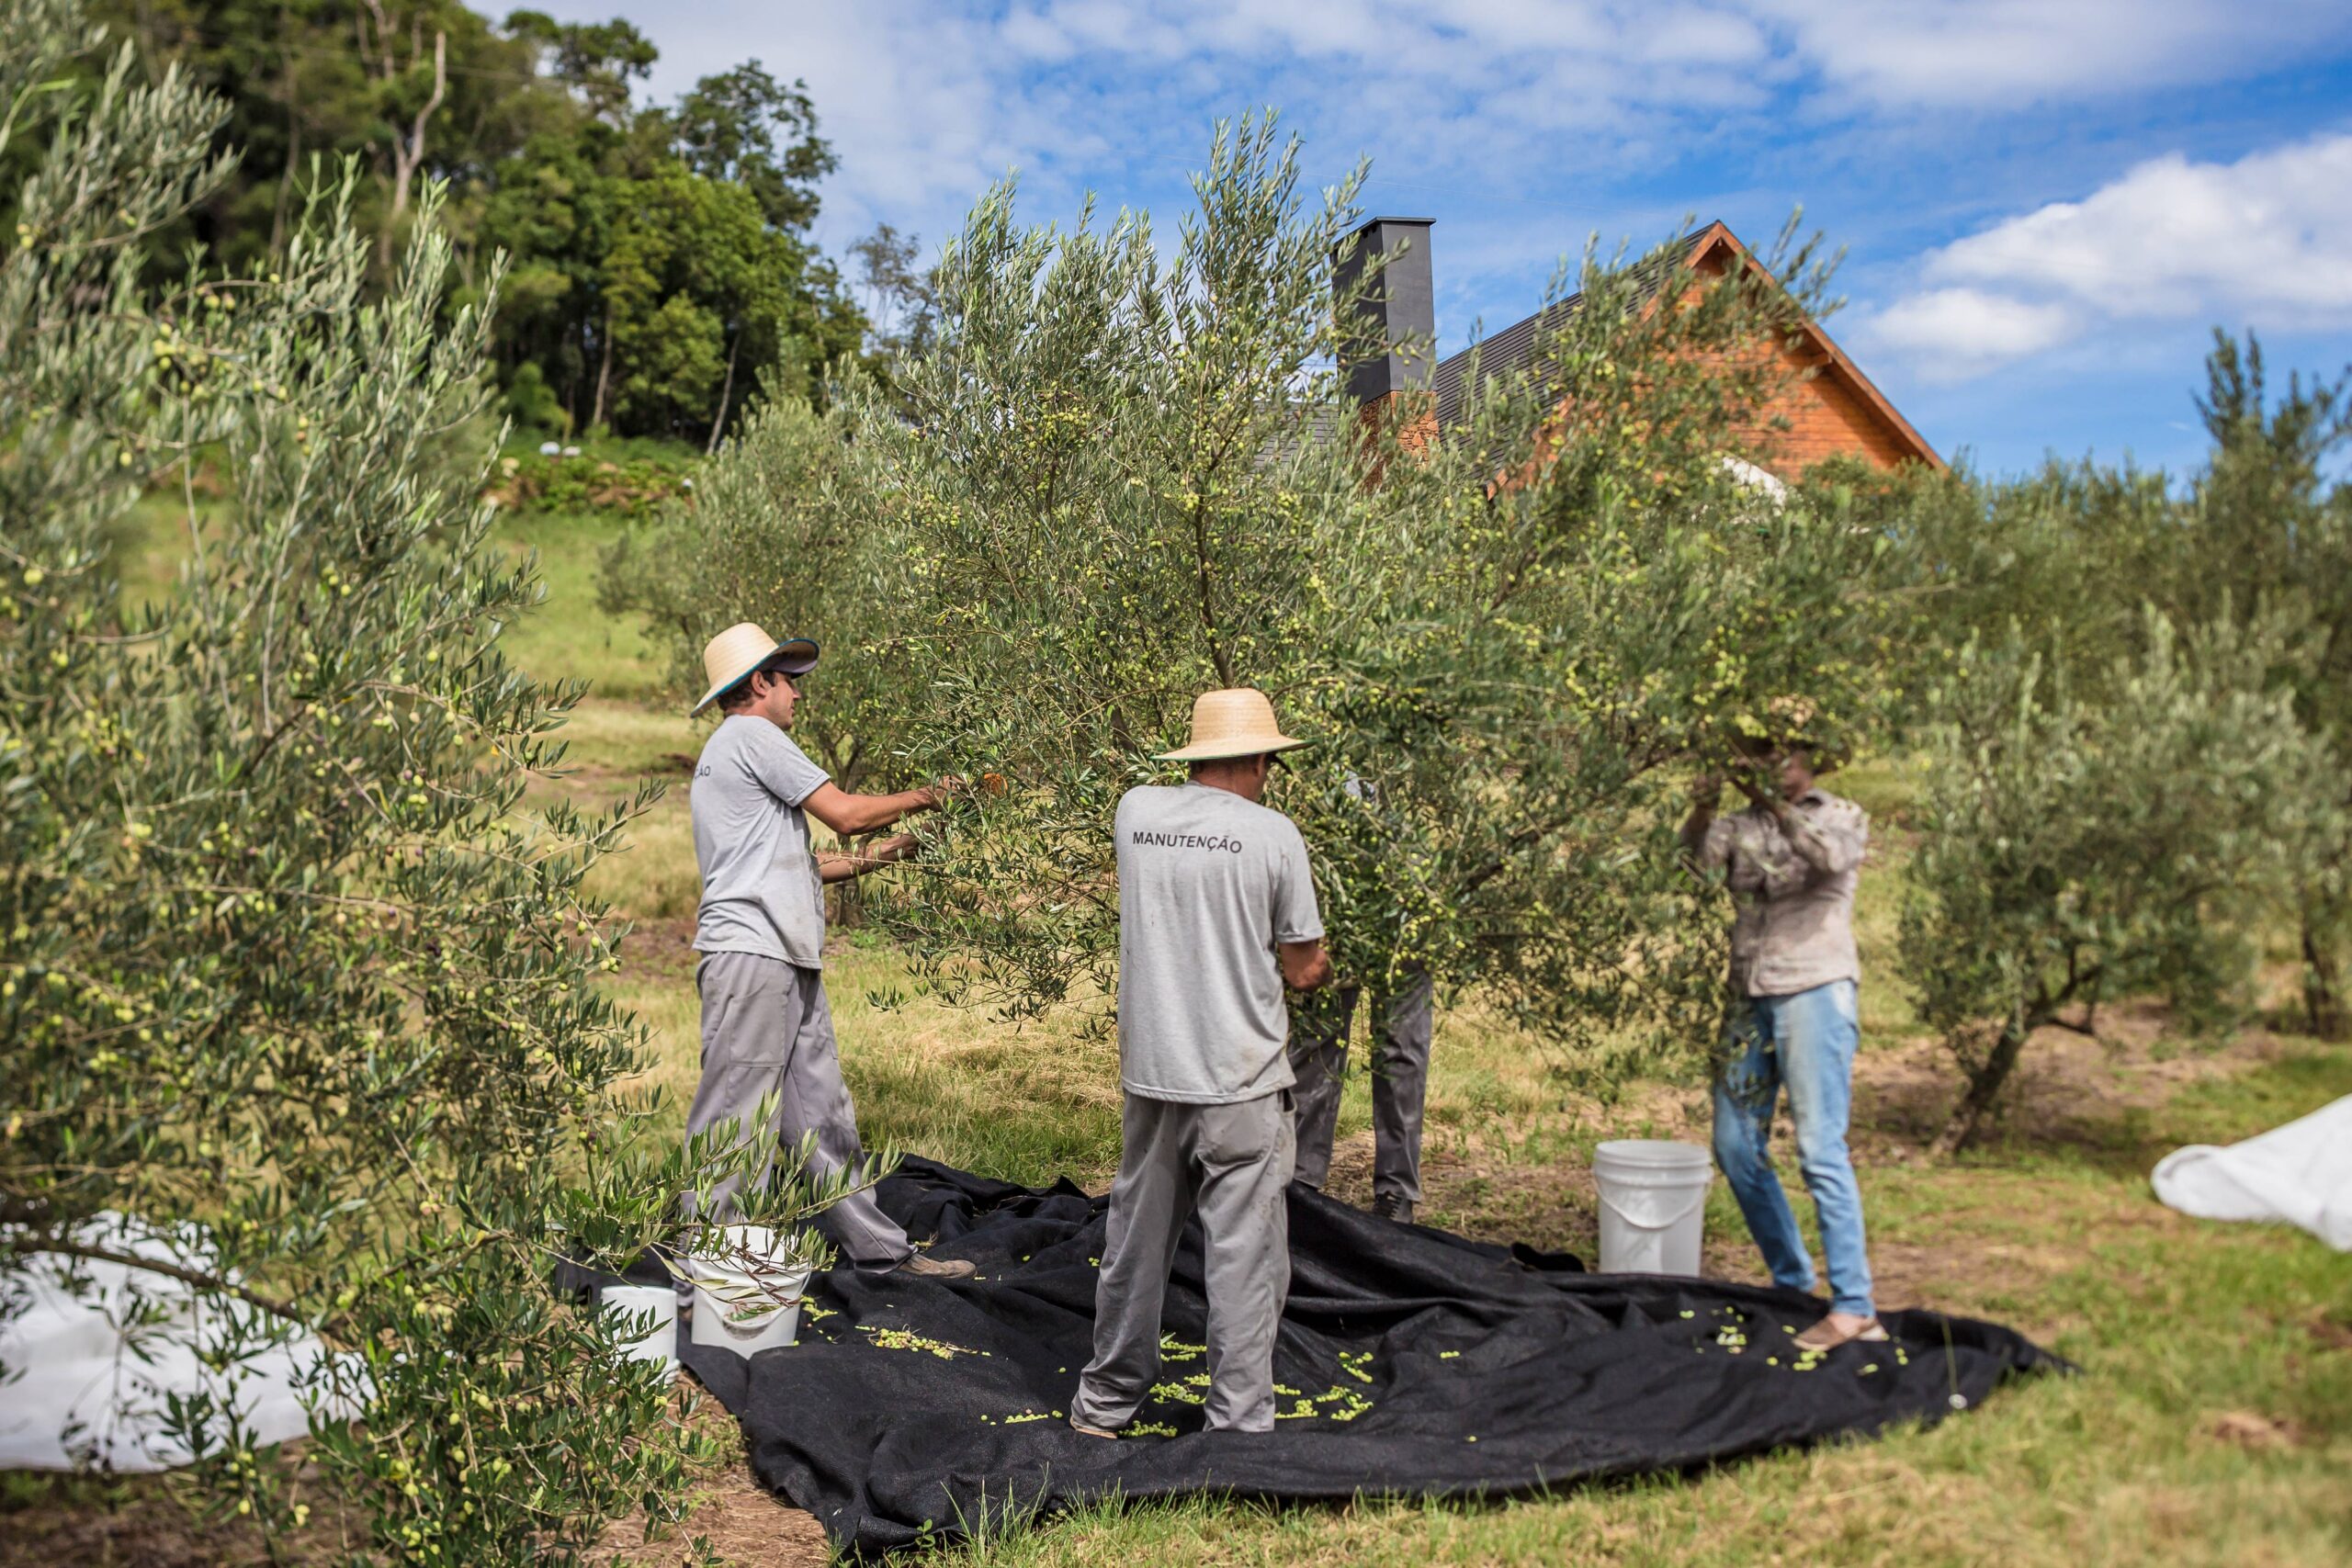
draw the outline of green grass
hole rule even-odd
[[[587,679],[596,697],[650,702],[663,695],[668,649],[652,644],[638,617],[608,617],[597,606],[599,556],[625,526],[617,518],[593,514],[519,513],[500,517],[496,538],[514,552],[536,551],[547,591],[546,603],[522,618],[504,638],[506,652],[517,666],[541,680]]]

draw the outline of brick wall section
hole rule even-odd
[[[1883,418],[1826,367],[1826,357],[1801,343],[1783,346],[1778,354],[1786,370],[1805,375],[1804,379],[1792,381],[1774,400],[1764,422],[1748,433],[1750,459],[1781,477],[1793,479],[1815,464],[1832,457],[1859,457],[1886,469],[1902,463],[1906,454]]]
[[[1910,457],[1909,450],[1881,412],[1849,385],[1826,351],[1800,339],[1779,345],[1776,355],[1787,383],[1758,424],[1747,432],[1743,456],[1781,478],[1793,479],[1815,464],[1834,457],[1859,457],[1882,468],[1893,468]],[[1721,248],[1699,259],[1695,270],[1706,276],[1719,276],[1729,265],[1729,254]],[[1758,353],[1775,352],[1759,346]]]
[[[1376,441],[1384,431],[1394,427],[1398,449],[1414,459],[1421,458],[1437,441],[1438,429],[1434,394],[1425,390],[1411,389],[1388,393],[1361,407],[1357,416],[1369,435]],[[1376,488],[1385,474],[1385,457],[1376,457],[1367,483]]]

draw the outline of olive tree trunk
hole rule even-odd
[[[1966,1089],[1947,1122],[1932,1145],[1932,1153],[1947,1156],[1973,1145],[1987,1121],[2031,1031],[2031,1020],[2016,1018],[2005,1025],[1994,1046],[1982,1064],[1970,1071]]]

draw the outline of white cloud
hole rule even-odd
[[[2172,315],[2220,308],[2269,314],[2299,310],[2338,315],[2352,310],[2352,269],[2344,263],[2352,223],[2352,137],[2336,134],[2251,154],[2233,164],[2194,163],[2176,153],[2145,162],[2080,203],[2055,203],[1945,247],[1931,264],[1935,276],[2068,295],[2117,316]]]
[[[2331,328],[2352,323],[2352,269],[2342,261],[2352,243],[2352,136],[2333,134],[2250,154],[2233,164],[2197,163],[2175,153],[2146,161],[2081,201],[2052,203],[1946,245],[1928,255],[1919,271],[1926,288],[1865,320],[1865,337],[1945,379],[1972,374],[2048,349],[2106,324],[2206,319],[2230,324]]]
[[[2227,78],[2285,62],[2352,36],[2352,11],[2341,6],[2239,0],[1754,0],[1748,8],[1781,25],[1792,51],[1828,84],[1860,94],[1879,109],[1947,108],[1974,111],[2092,98]]]
[[[1962,379],[2057,345],[2072,337],[2081,325],[2077,312],[2064,305],[2026,301],[1967,288],[1930,289],[1900,301],[1870,321],[1865,333],[1874,345],[1916,362],[1924,379],[1941,381]]]

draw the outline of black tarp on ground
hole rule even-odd
[[[1113,1493],[1131,1500],[1209,1492],[1295,1500],[1509,1493],[1592,1477],[1674,1469],[1951,1413],[1956,1396],[1972,1407],[2011,1373],[2064,1365],[2006,1327],[1921,1311],[1886,1313],[1893,1343],[1844,1348],[1804,1370],[1789,1339],[1822,1312],[1820,1301],[1792,1292],[1682,1279],[1584,1274],[1566,1257],[1510,1253],[1424,1227],[1395,1225],[1297,1186],[1289,1194],[1293,1277],[1275,1362],[1283,1416],[1271,1435],[1203,1434],[1204,1305],[1197,1225],[1184,1238],[1167,1303],[1163,1391],[1137,1418],[1174,1435],[1098,1439],[1073,1433],[1064,1419],[1089,1348],[1104,1205],[1068,1183],[1030,1190],[911,1158],[880,1190],[883,1206],[938,1256],[972,1258],[981,1278],[951,1285],[835,1270],[813,1292],[797,1344],[751,1359],[682,1344],[685,1363],[741,1421],[754,1474],[818,1518],[837,1544],[864,1555],[944,1536],[1007,1509],[1053,1508]]]

